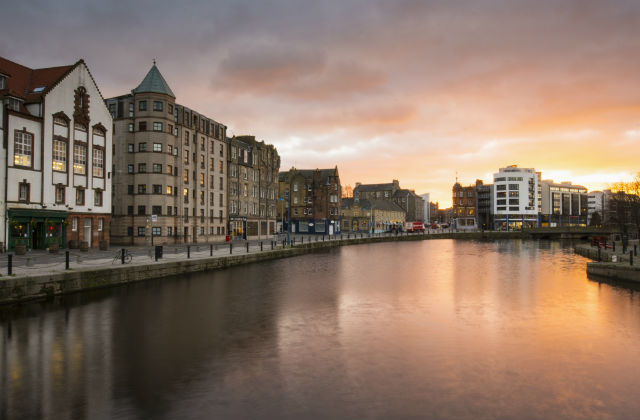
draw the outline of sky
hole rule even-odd
[[[612,182],[630,180],[640,167],[640,1],[515,1],[391,1],[365,0],[315,1],[271,0],[198,1],[32,1],[7,1],[0,33],[0,55],[32,68],[71,64],[83,57],[106,98],[127,93],[140,83],[154,60],[180,103],[228,126],[228,135],[251,134],[277,147],[282,159],[281,169],[338,167],[343,186],[361,183],[385,183],[398,178],[402,187],[427,194],[443,208],[451,205],[451,190],[453,183],[472,184],[477,178],[489,183],[497,169],[513,164],[542,171],[542,178],[573,182],[593,190],[607,188]]]

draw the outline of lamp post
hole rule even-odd
[[[288,200],[287,205],[287,217],[288,221],[287,232],[287,241],[290,247],[291,245],[291,195],[289,190],[286,191],[286,196]]]

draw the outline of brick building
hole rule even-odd
[[[405,220],[410,221],[424,221],[424,199],[416,194],[413,190],[404,189],[400,188],[398,180],[394,180],[390,183],[376,184],[364,184],[357,182],[353,192],[355,198],[366,200],[385,200],[394,202],[405,211]]]

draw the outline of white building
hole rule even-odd
[[[0,184],[4,201],[0,215],[2,219],[2,240],[10,249],[21,243],[28,248],[44,249],[57,242],[62,247],[87,242],[88,246],[95,247],[103,240],[108,244],[111,207],[112,120],[101,94],[85,63],[81,60],[72,65],[38,69],[31,69],[0,57],[0,100],[2,104],[2,125],[3,143],[0,172],[3,178]]]
[[[541,215],[540,219],[542,227],[577,226],[586,226],[587,222],[587,190],[584,186],[574,185],[570,182],[555,183],[550,180],[545,180],[541,182]]]
[[[607,206],[607,200],[611,194],[611,190],[607,190],[603,191],[593,191],[588,193],[588,224],[590,224],[594,213],[598,213],[600,217],[601,223],[605,222]]]
[[[520,229],[524,227],[534,227],[539,225],[538,215],[541,208],[540,179],[540,173],[531,168],[518,168],[516,164],[504,168],[500,168],[499,172],[494,174],[493,205],[494,223],[495,229]]]
[[[423,206],[424,208],[423,212],[424,212],[423,220],[425,225],[428,225],[431,219],[430,210],[430,193],[426,193],[419,196],[424,200]]]

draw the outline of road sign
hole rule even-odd
[[[151,221],[153,222],[157,222],[158,218],[158,216],[154,214],[154,215],[151,216]]]

